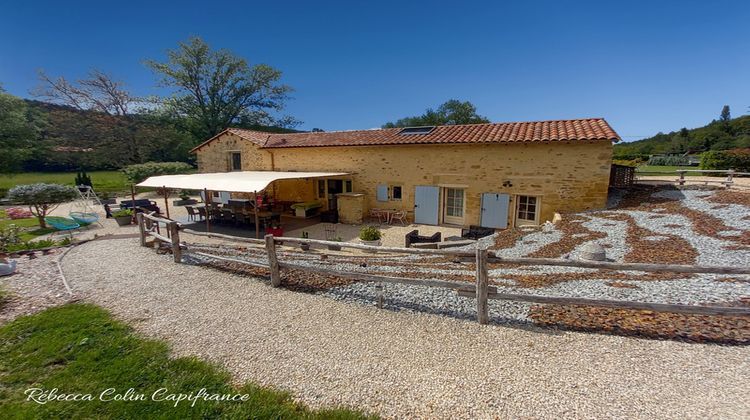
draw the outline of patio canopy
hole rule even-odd
[[[200,190],[206,189],[212,191],[239,192],[251,193],[263,190],[273,181],[287,179],[298,179],[328,177],[348,175],[350,173],[306,172],[255,171],[241,171],[239,172],[205,173],[181,175],[164,175],[150,177],[136,186],[143,187],[151,187],[158,188],[165,187],[175,189]]]

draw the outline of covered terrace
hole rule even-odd
[[[243,226],[252,227],[256,238],[261,237],[261,228],[263,233],[280,234],[283,216],[288,220],[291,228],[300,225],[308,225],[311,221],[305,219],[305,203],[296,203],[288,197],[304,197],[308,194],[312,194],[314,187],[307,182],[297,183],[293,181],[309,181],[314,179],[347,176],[351,174],[342,172],[292,172],[270,171],[240,171],[231,172],[152,176],[136,186],[162,189],[166,199],[170,190],[184,190],[201,191],[202,203],[187,209],[192,219],[205,226],[205,230],[209,232],[223,226]],[[298,188],[311,189],[297,194],[288,192],[290,188]],[[298,218],[293,217],[289,210],[295,206],[303,212],[297,212]],[[280,196],[279,186],[284,186],[287,191],[286,197]],[[221,193],[229,195],[222,197]]]

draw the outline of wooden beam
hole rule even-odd
[[[409,254],[434,255],[439,256],[463,256],[474,257],[474,251],[468,251],[445,249],[435,249],[408,248],[377,246],[372,246],[355,243],[331,241],[312,239],[285,237],[278,237],[274,240],[292,243],[303,243],[328,246],[329,245],[339,246],[343,248],[347,248],[371,251],[380,253],[387,252]]]
[[[254,194],[253,198],[254,202],[254,207],[255,211],[254,212],[255,228],[256,238],[259,238],[259,233],[260,228],[259,221],[259,216],[258,212],[259,212],[258,206],[257,195],[257,190]]]
[[[193,254],[215,259],[222,261],[232,262],[251,266],[257,268],[267,269],[269,268],[267,264],[253,262],[239,259],[235,258],[220,256],[212,254],[194,251],[193,250]]]
[[[406,278],[386,276],[364,273],[349,272],[315,266],[315,267],[305,265],[283,262],[279,262],[280,268],[287,269],[293,269],[317,273],[360,281],[389,283],[394,284],[402,284],[414,286],[423,286],[442,287],[452,289],[459,289],[468,287],[472,287],[471,283],[456,281],[429,279]]]
[[[177,263],[181,263],[182,257],[181,255],[182,253],[180,246],[179,235],[179,230],[178,226],[176,222],[172,222],[167,225],[170,232],[170,235],[174,260]]]
[[[206,225],[206,232],[210,232],[210,208],[211,198],[208,193],[208,189],[204,188],[204,198]]]
[[[164,199],[166,214],[166,218],[169,219],[170,219],[169,205],[168,200],[169,191],[164,185],[162,188],[162,191],[164,195]]]
[[[228,240],[232,241],[249,243],[258,244],[265,244],[265,240],[263,239],[247,238],[229,235],[207,232],[201,232],[190,229],[182,229],[183,234],[184,233],[212,238],[219,238]]]
[[[487,250],[477,246],[476,251],[476,288],[477,310],[477,319],[480,324],[487,324],[489,321],[488,292],[488,281]]]
[[[140,241],[140,245],[144,247],[146,246],[146,232],[144,222],[143,213],[137,213],[136,216],[137,222],[139,229]]]
[[[264,235],[266,245],[266,249],[268,256],[269,267],[271,275],[271,285],[274,287],[278,287],[281,285],[280,268],[276,253],[276,247],[273,235]]]
[[[172,241],[171,238],[167,237],[155,232],[146,232],[147,234],[148,235],[153,237],[163,242],[170,243],[170,245]]]
[[[527,265],[536,265],[559,266],[587,268],[611,270],[630,271],[661,272],[690,273],[723,274],[750,274],[750,267],[704,266],[697,266],[666,264],[624,263],[556,259],[546,258],[521,258],[489,257],[488,262],[493,263]]]

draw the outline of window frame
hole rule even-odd
[[[229,170],[231,172],[235,172],[242,171],[242,151],[240,150],[230,150],[229,152],[228,150]],[[238,157],[239,168],[235,168],[234,163],[235,165],[235,160],[234,158],[236,154]]]
[[[404,188],[402,184],[392,184],[388,185],[388,195],[389,201],[399,201],[399,202],[403,201],[404,192]],[[394,194],[395,188],[398,188],[400,192],[400,197],[396,199]]]
[[[515,216],[516,226],[533,225],[538,225],[540,216],[541,198],[540,196],[519,194],[515,196]],[[529,210],[529,206],[533,206],[533,219],[527,218],[531,212]],[[530,204],[528,199],[534,199],[534,202]]]

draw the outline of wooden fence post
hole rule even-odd
[[[680,177],[678,181],[679,185],[684,185],[685,183],[685,171],[683,170],[681,171],[676,171],[679,173]]]
[[[269,266],[271,278],[271,285],[274,287],[279,287],[281,284],[280,270],[278,261],[276,253],[275,243],[273,235],[268,234],[264,236],[269,263]]]
[[[729,189],[733,183],[733,179],[734,171],[735,170],[731,169],[727,172],[727,179],[725,185],[727,189]]]
[[[136,215],[137,223],[139,228],[140,238],[140,244],[141,246],[146,247],[146,234],[145,223],[143,215],[143,213],[137,213]]]
[[[177,222],[170,222],[168,225],[168,231],[170,232],[170,236],[174,260],[177,263],[181,263],[181,251],[179,237],[179,227]]]
[[[477,319],[480,324],[487,324],[489,320],[488,293],[489,284],[488,267],[488,254],[487,249],[484,249],[477,243],[476,256],[476,288],[477,310]]]

